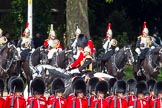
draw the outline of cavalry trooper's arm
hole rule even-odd
[[[136,44],[136,48],[140,48],[141,36],[138,36]]]
[[[79,71],[82,72],[82,70],[86,68],[86,67],[92,63],[92,59],[90,58],[86,58],[83,65],[79,67]]]
[[[17,47],[21,48],[21,45],[22,39],[20,39],[17,44]]]
[[[34,48],[35,50],[34,42],[32,38],[31,43],[31,49],[33,49]]]

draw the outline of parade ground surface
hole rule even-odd
[[[126,80],[130,78],[134,78],[133,77],[132,69],[133,70],[132,68],[134,67],[130,66],[126,66],[124,70],[126,74],[126,77],[125,75],[124,80]],[[160,69],[160,74],[158,75],[158,79],[156,80],[161,81],[162,79],[162,69]]]

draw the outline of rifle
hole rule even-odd
[[[55,102],[53,102],[52,107],[53,108],[55,108]]]
[[[154,108],[158,107],[157,106],[157,102],[155,100],[154,102]]]
[[[13,94],[11,103],[10,108],[14,108],[15,96]],[[15,93],[15,87],[16,89],[15,85],[14,88],[13,92]]]
[[[73,102],[72,108],[76,108],[76,101],[74,99]]]
[[[94,108],[98,108],[98,101],[97,103],[96,101],[95,106]]]

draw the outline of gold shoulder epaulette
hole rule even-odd
[[[141,35],[137,37],[138,39],[142,37]]]

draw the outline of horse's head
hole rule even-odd
[[[133,64],[134,60],[133,54],[131,48],[131,46],[129,45],[125,46],[124,46],[123,50],[124,48],[124,54],[126,55],[128,63],[127,61],[127,63],[131,65]]]
[[[14,44],[12,44],[8,43],[7,46],[8,51],[7,54],[8,52],[8,57],[13,59],[15,61],[20,60],[20,56]]]
[[[159,55],[159,64],[161,69],[162,67],[162,48],[160,48],[159,53],[158,57]]]
[[[48,61],[48,56],[47,58],[48,50],[42,47],[40,47],[40,63],[42,64],[46,64]]]

